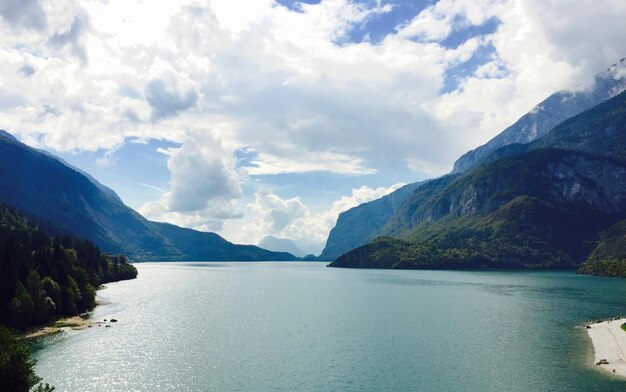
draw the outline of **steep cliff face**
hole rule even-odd
[[[596,76],[594,86],[588,91],[577,92],[563,91],[553,94],[508,128],[485,144],[461,156],[454,164],[453,173],[461,173],[474,167],[493,151],[503,146],[516,143],[528,143],[542,137],[559,123],[623,92],[626,88],[626,59],[621,59],[618,63],[612,66],[606,71]]]
[[[497,150],[479,166],[462,174],[450,175],[429,182],[416,190],[378,233],[388,236],[339,257],[331,266],[356,266],[382,268],[503,268],[574,267],[584,261],[591,251],[600,232],[626,217],[626,91],[617,96],[557,126],[544,137],[526,145],[510,145]]]
[[[593,209],[606,214],[622,214],[625,207],[624,203],[626,196],[626,174],[624,165],[621,161],[569,151],[550,149],[542,149],[492,163],[474,172],[459,178],[448,184],[441,182],[430,198],[417,194],[412,195],[410,201],[403,205],[380,233],[384,235],[406,236],[406,232],[423,223],[432,223],[449,216],[456,218],[466,217],[472,218],[488,214],[521,195],[530,196],[556,204],[566,204],[570,207],[576,207]]]
[[[362,204],[340,214],[336,224],[329,234],[326,245],[322,253],[319,257],[322,260],[333,260],[338,256],[352,249],[365,244],[375,238],[380,230],[402,204],[421,183],[410,184],[398,189],[390,194],[374,201]]]
[[[592,152],[598,150],[608,151],[611,147],[615,149],[613,156],[623,155],[624,151],[619,152],[611,143],[616,138],[626,138],[624,113],[613,118],[613,124],[604,124],[603,131],[605,135],[599,135],[596,128],[590,127],[586,131],[580,128],[588,126],[588,120],[577,115],[613,97],[621,95],[622,99],[626,99],[622,93],[626,88],[626,59],[622,59],[606,71],[596,76],[594,85],[589,91],[575,92],[562,91],[554,94],[538,105],[531,111],[486,144],[462,156],[455,164],[452,175],[418,184],[411,184],[391,194],[398,200],[390,206],[388,197],[358,206],[341,214],[335,227],[330,233],[322,257],[327,260],[331,260],[348,251],[366,243],[379,235],[397,232],[398,227],[411,226],[410,222],[403,221],[404,218],[396,215],[396,210],[405,202],[410,203],[409,209],[415,210],[427,200],[429,194],[441,179],[445,182],[482,164],[525,153],[534,149],[551,147]],[[558,125],[559,132],[548,132]],[[445,205],[440,204],[439,208],[446,210]],[[564,121],[575,116],[574,121]],[[417,193],[408,200],[414,190]],[[469,205],[465,208],[473,208]]]
[[[386,226],[388,236],[359,247],[339,257],[331,266],[338,267],[385,268],[574,268],[584,261],[592,250],[598,233],[626,217],[626,165],[623,161],[570,151],[542,149],[503,161],[494,162],[473,175],[468,175],[457,179],[420,203],[420,208],[414,211],[407,208],[408,202],[394,217],[393,224],[402,220],[402,224]]]

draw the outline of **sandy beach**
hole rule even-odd
[[[585,327],[593,343],[595,355],[594,363],[599,367],[609,372],[626,377],[626,332],[620,326],[626,322],[626,318],[617,318],[612,320],[597,322],[589,324]]]
[[[83,330],[100,324],[106,324],[106,321],[95,321],[79,316],[72,316],[74,317],[64,318],[45,326],[32,329],[22,336],[27,339],[31,338],[35,338],[60,332],[64,329]],[[96,302],[96,306],[106,305],[110,302],[97,299]]]
[[[94,323],[88,319],[84,319],[79,316],[73,316],[75,317],[66,318],[58,320],[54,324],[38,328],[24,335],[25,338],[34,338],[51,334],[57,333],[61,331],[65,328],[70,328],[74,330],[82,330],[91,327]]]

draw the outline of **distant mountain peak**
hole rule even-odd
[[[306,252],[298,247],[292,240],[285,238],[278,238],[270,235],[266,235],[259,243],[258,246],[264,249],[277,252],[285,252],[290,253],[296,256],[301,257],[305,256]]]

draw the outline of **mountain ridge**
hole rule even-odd
[[[192,260],[201,261],[218,261],[295,260],[293,255],[280,252],[272,252],[250,245],[236,245],[213,233],[197,231],[163,223],[149,221],[123,203],[115,192],[49,153],[44,153],[20,142],[5,131],[0,138],[0,154],[3,158],[0,162],[0,201],[18,209],[39,221],[49,223],[51,227],[91,241],[108,253],[124,253],[133,260],[172,261]]]
[[[528,147],[520,143],[539,139],[556,126],[571,117],[595,106],[608,99],[616,96],[626,88],[626,59],[622,59],[605,71],[595,76],[595,84],[589,91],[576,93],[564,91],[553,94],[486,144],[461,156],[455,163],[455,167],[449,175],[457,175],[469,169],[480,160],[490,161],[504,157],[523,153]],[[363,245],[385,232],[384,227],[398,208],[385,208],[386,199],[394,195],[400,204],[407,201],[413,193],[422,191],[439,178],[406,185],[410,192],[397,191],[389,195],[371,202],[362,204],[341,214],[328,236],[326,246],[321,256],[325,260],[332,260],[357,246]],[[540,129],[536,128],[534,132],[522,132],[522,135],[512,135],[525,127],[532,131],[532,122],[541,124]]]
[[[626,91],[558,125],[542,138],[528,144],[514,148],[504,147],[510,154],[496,153],[497,157],[463,173],[445,176],[417,189],[387,223],[380,234],[388,236],[342,255],[329,266],[379,268],[532,268],[576,267],[587,259],[600,232],[626,218]]]
[[[507,145],[517,143],[525,144],[542,137],[554,127],[560,123],[599,104],[604,101],[613,97],[626,90],[626,57],[595,77],[593,86],[589,91],[574,92],[565,90],[554,93],[496,136],[486,143],[462,155],[454,164],[452,173],[459,173],[467,170],[474,166],[484,157],[498,148]]]

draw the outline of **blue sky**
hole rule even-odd
[[[181,0],[157,3],[134,0],[43,2],[35,0],[7,0],[0,5],[0,126],[28,144],[54,152],[115,190],[125,202],[148,218],[216,232],[235,242],[256,243],[265,235],[294,239],[302,247],[319,251],[340,212],[393,191],[400,185],[448,173],[456,157],[490,139],[557,89],[587,89],[595,75],[626,54],[623,21],[626,17],[626,4],[620,0],[580,0],[574,9],[568,0],[455,0],[403,1]]]

